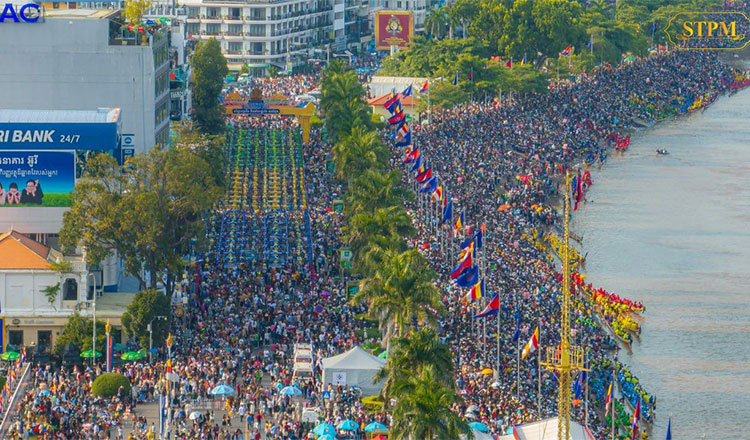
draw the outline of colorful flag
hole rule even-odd
[[[481,250],[482,246],[483,231],[481,229],[480,231],[476,233],[471,237],[460,244],[460,248],[465,248],[469,246],[470,243],[476,243],[477,250]]]
[[[435,191],[431,194],[431,200],[437,202],[439,202],[443,200],[443,191],[442,186],[438,186]]]
[[[471,267],[473,262],[473,252],[467,252],[465,256],[461,260],[458,265],[454,268],[450,275],[450,279],[456,279],[460,277],[463,273],[465,271]]]
[[[638,439],[638,432],[639,428],[638,425],[640,417],[641,409],[641,403],[639,398],[633,415],[631,426],[631,439]]]
[[[454,230],[456,233],[461,232],[464,226],[464,211],[462,211],[459,216],[458,216],[454,225]]]
[[[426,80],[419,91],[419,93],[424,93],[429,91],[429,80]]]
[[[418,148],[415,148],[407,153],[404,159],[403,163],[408,163],[412,162],[416,160],[420,157],[420,153]]]
[[[505,63],[505,67],[512,68],[512,59],[511,59],[509,60]]]
[[[412,142],[411,136],[411,132],[409,131],[399,139],[397,135],[397,138],[395,144],[397,146],[407,146],[411,144]],[[400,128],[402,128],[407,125],[405,125]]]
[[[473,81],[473,67],[472,67],[468,75],[468,79],[470,82]]]
[[[611,381],[609,386],[608,389],[605,404],[605,417],[607,416],[610,410],[610,405],[612,402],[613,394],[613,381]]]
[[[569,56],[572,52],[572,48],[571,46],[567,46],[564,50],[560,52],[560,55],[563,56]]]
[[[527,63],[526,53],[525,52],[522,60],[521,65],[526,65]]]
[[[472,286],[470,290],[464,298],[464,302],[473,302],[478,299],[482,298],[484,295],[484,280],[481,280],[473,286]]]
[[[420,193],[430,193],[434,191],[436,189],[437,185],[437,181],[436,177],[431,177],[423,183],[419,190]]]
[[[402,97],[404,97],[404,98],[412,95],[413,89],[412,85],[410,84],[402,93]]]
[[[530,339],[525,345],[522,351],[521,357],[522,359],[526,357],[531,353],[537,349],[539,345],[538,340],[539,329],[537,327],[532,335]]]
[[[399,123],[405,120],[405,114],[403,110],[400,110],[388,119],[389,124],[394,125]]]
[[[472,267],[464,271],[462,275],[458,277],[455,281],[456,281],[457,286],[464,288],[469,288],[473,285],[479,280],[478,273],[478,266],[472,266]]]
[[[499,309],[499,294],[496,294],[482,311],[474,316],[474,318],[480,318],[492,316],[497,314]]]
[[[456,86],[458,83],[458,73],[456,72],[454,76],[454,78],[452,84],[452,85]]]
[[[421,166],[422,168],[422,158],[420,154],[419,156],[417,156],[410,170],[410,172],[414,172],[420,169]]]
[[[392,114],[393,112],[392,108],[393,109],[396,104],[399,103],[399,98],[396,94],[395,97],[392,91],[389,96],[390,96],[383,105],[385,109],[389,110]]]
[[[575,398],[571,402],[574,406],[578,406],[582,401],[582,395],[585,387],[586,373],[585,371],[580,371],[577,376],[574,386],[574,394]]]
[[[426,181],[432,177],[432,173],[431,168],[428,168],[423,171],[417,174],[416,177],[416,181],[421,183]]]

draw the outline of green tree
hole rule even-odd
[[[134,296],[133,300],[122,317],[123,328],[126,330],[129,337],[134,338],[143,346],[147,346],[149,342],[148,324],[153,321],[153,345],[157,347],[163,345],[168,334],[169,324],[171,317],[171,311],[170,300],[162,292],[154,290],[145,290],[139,292]],[[158,316],[163,316],[167,318],[166,320],[160,319],[153,319]]]
[[[373,276],[361,281],[359,291],[351,300],[355,303],[367,303],[369,318],[379,320],[380,329],[385,331],[385,340],[388,341],[392,335],[404,336],[407,328],[414,318],[416,322],[435,326],[437,322],[436,316],[443,311],[442,296],[432,280],[436,277],[424,257],[417,251],[412,249],[404,252],[386,251],[385,255]]]
[[[68,344],[75,345],[81,352],[92,349],[93,330],[92,319],[80,316],[77,312],[69,317],[60,334],[56,337],[54,350],[56,354],[60,355]],[[106,345],[105,323],[97,319],[97,350],[103,353]]]
[[[342,63],[334,62],[324,71],[321,83],[321,109],[325,118],[325,122],[329,137],[334,143],[342,136],[350,134],[358,126],[368,130],[372,128],[371,112],[364,100],[365,92],[363,87],[354,71],[345,69]]]
[[[227,61],[221,52],[220,43],[216,39],[212,38],[198,44],[191,58],[191,65],[193,69],[193,101],[194,119],[196,126],[201,132],[213,134],[221,132],[224,127],[224,123],[219,101],[224,79],[228,73]]]
[[[458,438],[463,433],[470,439],[474,437],[468,426],[452,408],[461,401],[454,387],[446,386],[433,365],[418,371],[409,372],[394,384],[392,394],[396,399],[396,403],[393,409],[393,422],[391,426],[391,437],[395,440],[424,440]]]
[[[375,240],[380,238],[401,248],[402,237],[413,235],[416,231],[413,224],[413,220],[401,205],[384,208],[379,208],[374,213],[364,212],[352,216],[349,221],[348,241],[355,255],[355,260],[369,251]]]
[[[92,158],[86,175],[79,182],[73,192],[73,207],[63,215],[63,227],[60,232],[60,241],[65,253],[73,253],[78,246],[85,247],[87,264],[98,265],[112,250],[125,260],[126,271],[139,279],[142,289],[146,286],[144,271],[150,275],[150,287],[155,289],[160,281],[170,296],[175,282],[183,271],[181,257],[187,252],[193,240],[200,242],[205,235],[205,222],[202,217],[222,192],[216,181],[215,170],[192,148],[182,145],[170,149],[154,148],[147,153],[135,156],[123,167],[119,167],[113,157],[101,155]]]
[[[151,4],[151,0],[126,0],[123,14],[125,18],[129,23],[136,24],[140,24],[143,16],[148,10]]]
[[[124,395],[129,395],[131,388],[130,381],[123,375],[119,373],[104,373],[97,377],[93,382],[91,390],[92,394],[96,395],[96,396],[108,398],[117,395],[121,387]]]
[[[383,170],[390,153],[377,132],[369,131],[364,127],[360,125],[355,125],[347,135],[334,145],[333,152],[337,175],[343,180],[350,180],[370,169],[379,170]]]
[[[368,169],[351,181],[348,188],[347,205],[347,211],[351,214],[366,212],[374,213],[378,209],[402,205],[404,201],[412,199],[412,193],[404,188],[401,181],[402,176],[400,170],[393,170],[385,174],[374,169]]]

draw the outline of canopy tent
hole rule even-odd
[[[349,386],[357,386],[361,388],[364,395],[371,395],[378,394],[382,387],[382,382],[378,384],[373,384],[373,378],[377,372],[385,366],[386,361],[377,357],[372,355],[360,347],[355,347],[344,353],[331,357],[322,359],[323,371],[323,384],[336,384],[340,383]]]
[[[513,435],[516,440],[558,440],[558,418],[550,418],[541,421],[513,427]],[[581,425],[571,420],[570,423],[570,440],[596,440],[587,427]]]

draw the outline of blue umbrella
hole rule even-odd
[[[151,348],[147,350],[149,351],[148,352],[152,353],[153,354],[158,354],[159,352],[160,351],[156,348]]]
[[[487,432],[490,430],[489,429],[484,423],[478,422],[475,421],[468,424],[468,425],[471,430],[475,430],[481,432]]]
[[[217,396],[225,396],[229,395],[234,394],[235,390],[231,386],[223,384],[220,384],[215,387],[211,390],[211,394]]]
[[[349,431],[357,431],[359,428],[359,424],[356,422],[352,420],[345,420],[341,422],[340,422],[338,426],[337,427],[338,430]]]
[[[334,435],[330,434],[322,434],[324,435],[320,435],[317,440],[335,440],[338,438]]]
[[[383,424],[378,422],[373,422],[369,424],[364,428],[365,433],[366,432],[371,433],[387,433],[389,432],[387,427]]]
[[[298,388],[294,386],[286,386],[280,390],[280,393],[285,396],[298,396],[302,394],[301,390]]]
[[[318,436],[322,436],[327,434],[333,436],[335,436],[336,431],[334,426],[330,424],[326,423],[321,423],[314,428],[312,432]]]

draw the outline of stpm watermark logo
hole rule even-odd
[[[672,16],[664,30],[668,40],[678,48],[691,49],[742,49],[750,43],[750,20],[743,12],[716,11],[714,12],[682,12]]]

